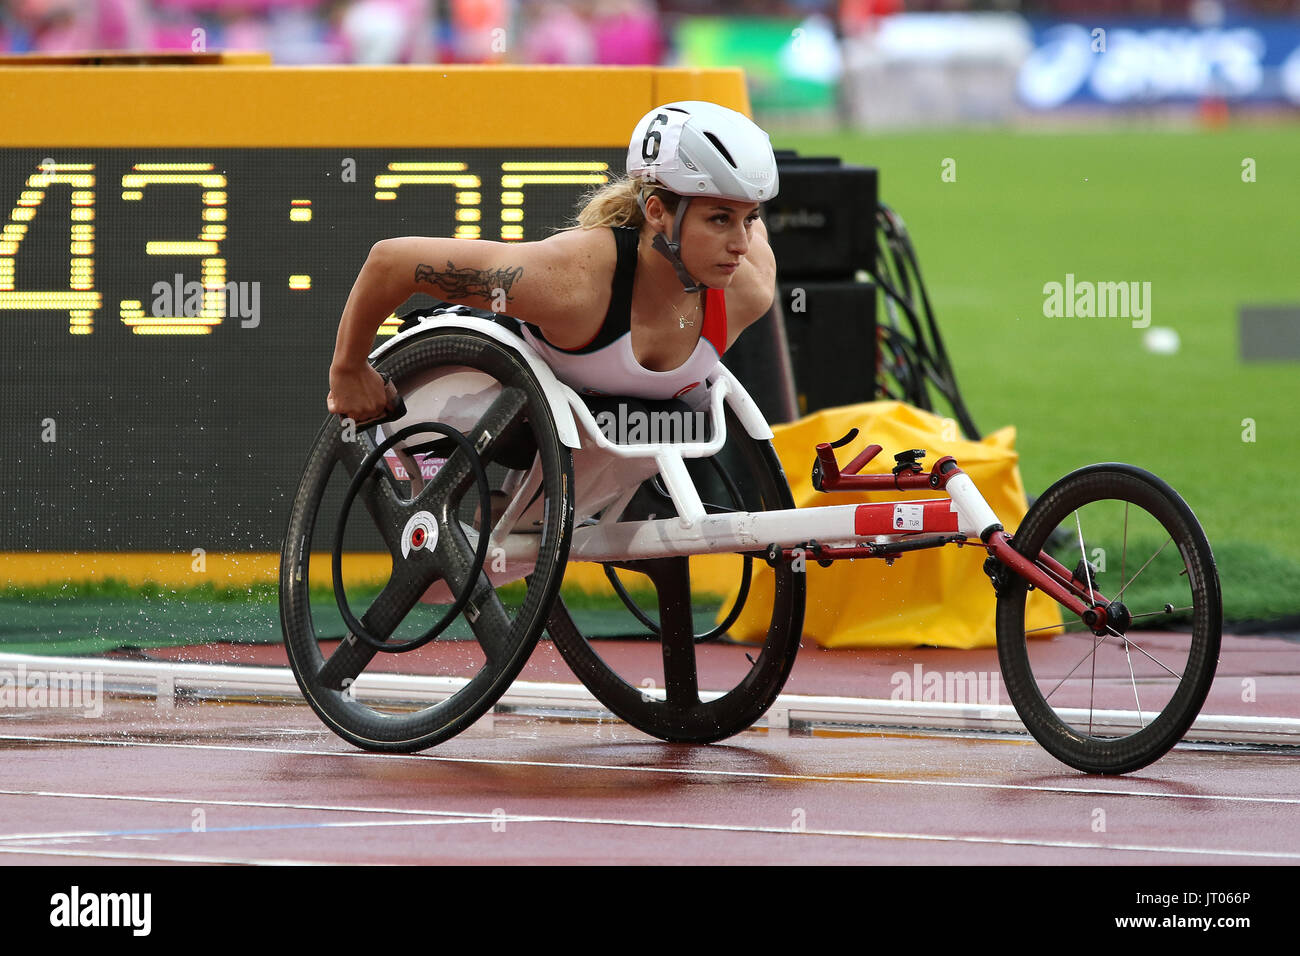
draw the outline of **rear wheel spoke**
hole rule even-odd
[[[407,573],[395,573],[365,613],[358,619],[369,634],[380,640],[387,640],[418,602],[425,586]],[[323,686],[335,690],[344,690],[348,682],[354,681],[380,651],[349,633],[320,668],[318,677]]]
[[[511,628],[511,621],[485,570],[475,566],[477,542],[472,542],[457,521],[445,531],[434,557],[434,565],[447,585],[452,597],[459,595],[470,582],[470,576],[474,575],[473,589],[463,614],[489,661],[501,660],[508,652],[508,639]]]
[[[375,529],[379,533],[390,553],[400,554],[400,536],[407,512],[403,508],[403,502],[394,486],[386,465],[381,463],[375,467],[366,483],[358,492],[358,498],[371,518]],[[353,441],[341,441],[339,459],[349,479],[354,477],[363,460],[375,446],[363,432]]]
[[[699,690],[693,618],[690,602],[688,559],[670,559],[675,566],[674,570],[656,578],[656,589],[660,596],[660,625],[666,697],[670,704],[677,707],[692,706],[699,703]]]

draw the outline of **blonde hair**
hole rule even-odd
[[[680,197],[673,193],[639,179],[621,178],[593,189],[584,196],[580,207],[569,229],[587,229],[615,226],[630,226],[638,228],[646,221],[638,202],[638,194],[648,200],[653,195],[659,196],[669,213],[675,213]]]

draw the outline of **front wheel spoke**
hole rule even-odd
[[[1127,588],[1133,584],[1142,573],[1168,545],[1173,539],[1169,536],[1160,547],[1121,588],[1120,592],[1116,594],[1112,600],[1117,601],[1121,599],[1124,592]]]
[[[1081,522],[1077,509],[1074,513],[1075,518],[1082,563],[1085,574],[1085,579],[1088,589],[1090,603],[1095,603],[1095,598],[1092,583],[1091,565],[1088,561],[1084,540],[1081,528]]]
[[[1127,552],[1127,536],[1129,509],[1129,502],[1125,500],[1124,523],[1122,541],[1121,570],[1121,585],[1119,594],[1122,594],[1125,586],[1126,556]]]
[[[1183,607],[1174,607],[1170,604],[1168,607],[1159,611],[1146,612],[1138,615],[1131,615],[1131,620],[1135,621],[1158,616],[1165,616],[1186,611],[1195,611],[1195,606],[1191,605]]]
[[[1135,649],[1150,661],[1163,669],[1175,678],[1181,679],[1182,675],[1173,670],[1157,658],[1148,652],[1139,644],[1135,642],[1126,635],[1122,634],[1107,626],[1107,631],[1112,635],[1120,639],[1125,642],[1126,647],[1130,646]]]
[[[1088,652],[1054,685],[1051,691],[1044,695],[1045,700],[1049,699],[1062,685],[1072,677],[1074,673],[1083,663],[1091,658],[1095,659],[1096,648],[1104,641],[1104,637],[1099,639],[1096,635],[1093,635],[1092,645]]]
[[[1091,736],[1092,731],[1096,682],[1096,664],[1097,660],[1096,649],[1099,643],[1094,643],[1091,658],[1091,674],[1089,688],[1089,733]]]
[[[1064,624],[1055,624],[1028,630],[1024,632],[1026,636],[1046,631],[1060,630],[1061,634],[1053,636],[1069,636],[1073,633],[1079,633],[1066,630],[1068,625]]]
[[[1078,588],[1074,586],[1075,580],[1073,577],[1067,580],[1051,568],[1036,560],[1035,565],[1038,569],[1051,578],[1063,588],[1072,593],[1078,593]],[[1094,592],[1092,603],[1096,604]],[[1049,628],[1040,628],[1034,630],[1043,630]]]
[[[1136,708],[1139,718],[1139,724],[1145,728],[1145,722],[1143,719],[1136,677],[1134,672],[1130,650],[1131,642],[1125,640],[1125,653],[1130,675],[1131,686],[1133,687]]]

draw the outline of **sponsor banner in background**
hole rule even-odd
[[[1186,21],[1164,20],[1108,21],[1100,17],[1096,22],[1033,21],[1034,49],[1019,70],[1018,91],[1023,104],[1040,109],[1081,105],[1131,106],[1158,103],[1194,102],[1209,97],[1258,103],[1300,104],[1300,19],[1228,19],[1216,26],[1199,26]]]

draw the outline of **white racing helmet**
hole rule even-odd
[[[647,113],[636,126],[627,153],[627,176],[653,183],[682,197],[677,209],[671,238],[658,233],[653,246],[670,260],[688,293],[702,288],[686,270],[680,259],[680,227],[690,200],[695,196],[718,197],[743,202],[765,202],[777,195],[779,183],[776,161],[768,135],[742,113],[706,101],[681,101],[663,105]],[[638,202],[645,213],[645,199],[639,195]]]

